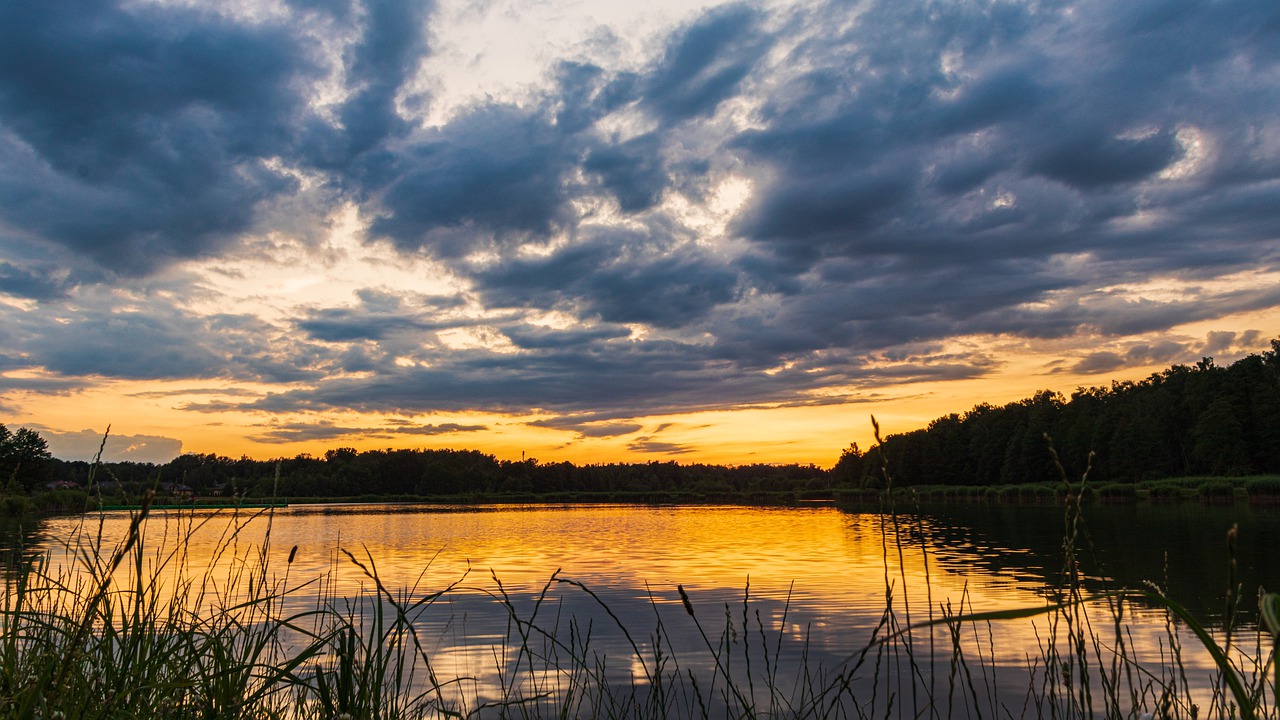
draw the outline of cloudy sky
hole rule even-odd
[[[872,413],[891,431],[910,430],[945,412],[1132,377],[1208,355],[1222,363],[1266,348],[1280,333],[1280,4],[1264,0],[926,0],[765,2],[558,0],[13,0],[0,5],[0,423],[38,428],[61,457],[91,456],[111,425],[110,458],[164,461],[181,450],[270,458],[337,447],[468,447],[515,459],[833,463],[850,440],[868,446]]]

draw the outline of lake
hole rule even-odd
[[[699,709],[709,715],[734,714],[734,704],[832,702],[836,715],[949,714],[959,705],[1018,717],[1028,706],[1074,702],[1071,698],[1036,697],[1034,667],[1063,628],[1046,617],[965,624],[953,634],[946,625],[895,636],[862,655],[872,637],[943,615],[1044,606],[1063,569],[1064,516],[1062,507],[959,504],[900,512],[895,523],[883,513],[830,507],[642,506],[611,505],[450,507],[418,505],[300,505],[259,514],[203,511],[158,511],[145,522],[146,575],[160,575],[174,587],[194,578],[227,593],[264,556],[272,582],[292,589],[282,603],[297,612],[335,601],[357,616],[378,605],[374,574],[387,596],[415,609],[411,621],[434,678],[450,678],[443,691],[462,709],[528,692],[546,700],[567,684],[564,655],[587,657],[609,683],[649,690],[660,669],[678,668],[686,697],[723,697],[722,706]],[[1221,635],[1229,574],[1226,529],[1240,525],[1236,559],[1245,623],[1253,623],[1257,587],[1280,588],[1280,570],[1270,550],[1280,546],[1280,514],[1267,508],[1184,505],[1088,506],[1077,544],[1085,591],[1155,582]],[[1194,638],[1155,608],[1137,605],[1124,609],[1128,651],[1155,666],[1179,644],[1192,695],[1213,687],[1213,665]],[[27,535],[25,553],[44,557],[52,572],[76,565],[63,546],[87,541],[112,547],[129,529],[128,513],[107,513],[86,518],[51,518]],[[1096,603],[1081,617],[1107,643],[1110,622],[1105,605]],[[804,684],[838,681],[850,688],[827,696]],[[551,669],[521,671],[522,656],[529,663],[552,661]],[[913,643],[915,648],[905,665],[900,649]],[[1089,685],[1087,667],[1075,682]]]

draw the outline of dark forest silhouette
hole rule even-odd
[[[896,484],[1001,485],[1059,480],[1044,437],[1051,438],[1070,478],[1080,477],[1094,454],[1089,478],[1102,482],[1127,482],[1196,475],[1234,476],[1280,473],[1280,340],[1273,340],[1269,351],[1248,356],[1222,368],[1206,357],[1194,365],[1176,365],[1138,382],[1114,382],[1108,387],[1078,388],[1069,399],[1049,390],[1000,407],[982,404],[962,414],[951,414],[934,420],[925,428],[884,438],[881,449]],[[881,475],[879,462],[872,463],[854,448],[847,450],[833,471],[839,484],[875,484]]]

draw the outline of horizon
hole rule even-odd
[[[1267,349],[1280,321],[1280,5],[1247,2],[892,2],[663,0],[640,7],[611,2],[244,0],[209,8],[179,0],[56,0],[0,7],[0,422],[38,430],[57,454],[96,451],[109,424],[109,460],[152,462],[184,452],[277,459],[332,448],[458,448],[575,462],[811,463],[828,468],[852,441],[869,448],[873,414],[887,436],[972,407],[1132,379],[1211,356],[1223,364]]]
[[[105,457],[123,450],[127,453],[130,438],[117,438],[111,435],[109,429],[103,436],[90,430],[56,435],[62,448],[74,448],[80,455],[74,458],[59,457],[55,452],[54,458],[65,462],[92,461],[100,454]],[[728,467],[763,466],[814,466],[827,471],[837,463],[833,460],[830,465],[815,461],[796,460],[780,461],[757,460],[753,462],[690,460],[682,462],[678,457],[667,460],[682,465],[695,465],[702,464]],[[898,434],[924,430],[932,421],[953,416],[963,416],[981,406],[999,407],[1033,399],[1033,394],[1004,403],[979,402],[968,408],[946,412],[921,425],[881,434],[882,439],[887,440]],[[199,453],[258,462],[280,461],[305,457],[322,460],[330,450],[353,449],[348,445],[333,444],[323,447],[320,452],[304,451],[291,456],[251,457],[244,455],[234,458],[217,453]],[[474,448],[463,446],[424,446],[380,447],[370,446],[356,450],[362,452],[426,451],[435,450],[465,452],[485,452]],[[1105,389],[1126,382],[1145,382],[1174,367],[1191,367],[1185,364],[1177,364],[1140,379],[1114,379],[1099,385],[1077,387],[1074,391]],[[569,463],[576,465],[607,464],[640,464],[657,461],[653,458],[625,460],[595,459],[589,462]],[[523,450],[519,462],[531,461],[541,465],[553,465],[567,460],[558,458],[542,459],[527,456]],[[873,441],[869,445],[851,441],[865,455],[879,445]],[[163,465],[187,452],[180,452],[167,459],[156,459],[138,462]],[[1034,393],[1053,392],[1069,404],[1074,398],[1065,392],[1043,389]],[[1201,359],[1209,361],[1211,366],[1226,367],[1235,363],[1220,363],[1214,358],[1207,356]],[[514,458],[485,453],[500,462],[515,462]],[[1271,351],[1275,352],[1279,338],[1271,343]],[[873,415],[867,419],[874,425],[878,422]],[[1263,353],[1250,353],[1244,357],[1257,357]],[[851,445],[846,445],[837,454],[837,458]]]

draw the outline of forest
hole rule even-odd
[[[661,498],[671,493],[695,493],[703,496],[790,493],[799,498],[824,496],[833,489],[882,487],[887,466],[897,486],[930,485],[994,486],[1059,480],[1046,438],[1050,439],[1069,476],[1077,479],[1088,467],[1090,480],[1124,484],[1178,476],[1236,476],[1280,473],[1280,339],[1276,339],[1269,350],[1220,367],[1207,357],[1192,365],[1175,365],[1140,381],[1112,382],[1109,386],[1078,389],[1068,398],[1050,390],[1001,406],[981,404],[964,413],[941,416],[922,429],[890,435],[866,452],[851,444],[832,469],[800,464],[709,465],[662,461],[576,465],[572,463],[501,460],[480,451],[447,449],[328,450],[320,457],[305,455],[271,460],[237,459],[211,454],[184,454],[165,464],[68,461],[53,458],[39,434],[24,427],[13,433],[0,424],[0,478],[4,478],[3,495],[40,493],[51,486],[86,488],[92,475],[102,495],[133,494],[148,487],[200,496],[347,498],[401,496],[446,497],[591,493]]]
[[[1110,386],[1077,389],[1069,399],[1049,390],[1000,407],[982,404],[966,412],[937,418],[923,429],[884,437],[876,452],[863,455],[854,446],[845,452],[833,471],[838,485],[875,485],[881,481],[880,451],[897,485],[967,485],[990,486],[1059,480],[1060,475],[1047,448],[1050,439],[1070,478],[1079,478],[1088,468],[1090,480],[1107,483],[1127,483],[1173,477],[1258,475],[1280,473],[1280,340],[1273,340],[1269,351],[1247,356],[1223,368],[1207,357],[1192,365],[1175,365],[1140,381],[1111,382]]]

